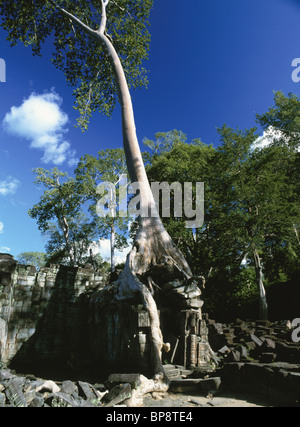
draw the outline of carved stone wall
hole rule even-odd
[[[139,299],[120,302],[113,300],[108,291],[105,305],[97,306],[97,296],[101,295],[105,284],[100,274],[91,268],[80,268],[52,265],[37,271],[34,267],[18,265],[11,255],[0,254],[0,363],[22,372],[55,374],[71,372],[75,373],[91,370],[97,375],[106,374],[110,372],[138,372],[151,375],[151,357],[150,320]],[[208,367],[211,356],[207,336],[207,329],[201,313],[202,301],[200,300],[201,292],[196,282],[184,284],[177,280],[166,282],[157,300],[160,313],[162,330],[165,341],[171,343],[171,352],[163,355],[163,361],[195,368]],[[160,274],[160,279],[164,282],[168,279],[168,274]]]
[[[4,364],[33,363],[50,363],[60,359],[70,364],[72,363],[72,350],[78,351],[84,344],[83,337],[86,337],[86,300],[85,296],[89,291],[103,286],[103,278],[91,268],[75,268],[53,265],[42,269],[38,272],[34,267],[20,265],[9,255],[0,255],[0,361]]]

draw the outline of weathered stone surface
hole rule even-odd
[[[72,381],[68,380],[64,381],[63,380],[60,391],[67,394],[78,393],[78,388],[76,384]]]
[[[60,387],[52,380],[36,380],[33,376],[23,377],[19,377],[11,373],[11,378],[0,382],[0,407],[95,407],[102,406],[100,401],[104,394],[97,391],[93,385],[86,383],[80,383],[85,385],[96,393],[92,395],[93,399],[91,402],[77,394],[78,388],[74,382],[68,380],[63,382],[61,387],[63,391],[59,391]],[[101,387],[99,383],[97,387]]]
[[[16,407],[28,407],[28,405],[25,397],[23,393],[22,388],[21,386],[22,382],[20,382],[19,378],[15,378],[9,381],[9,383],[5,390],[5,394],[10,404]]]
[[[36,367],[35,359],[42,358],[45,366],[49,362],[57,365],[57,359],[66,360],[66,355],[72,353],[77,346],[81,352],[85,340],[79,335],[83,325],[82,305],[79,299],[88,290],[97,287],[104,287],[106,281],[100,282],[99,275],[89,268],[76,268],[53,265],[42,268],[38,273],[33,266],[18,265],[12,256],[0,253],[0,361],[6,365],[13,359],[17,369],[27,363],[30,369],[29,363]],[[97,275],[97,284],[94,279]],[[29,341],[33,345],[28,345]]]
[[[32,407],[42,407],[44,406],[45,400],[43,396],[37,393],[36,392],[34,399],[31,401],[29,406]]]
[[[92,386],[88,383],[80,381],[78,381],[79,391],[79,396],[83,397],[84,399],[88,401],[92,401],[96,400],[98,396],[97,395],[94,390]]]
[[[85,402],[80,396],[74,397],[66,393],[60,392],[58,392],[48,397],[46,401],[49,404],[53,407],[95,407],[94,405],[88,402]]]
[[[132,389],[130,384],[129,383],[125,383],[116,386],[107,394],[103,397],[103,400],[105,404],[105,406],[109,407],[117,405],[123,402],[127,399],[130,399],[132,395]]]
[[[6,370],[0,370],[0,382],[3,381],[8,380],[14,377],[14,376],[10,371]]]
[[[132,388],[137,388],[141,383],[141,378],[140,374],[111,374],[110,376],[109,374],[108,382],[113,384],[118,383],[118,384],[123,383],[128,383],[130,384]]]
[[[6,398],[5,394],[0,392],[0,407],[3,407],[5,405],[6,399]]]
[[[290,365],[286,363],[281,364],[276,362],[268,364],[256,363],[251,363],[230,363],[225,365],[222,370],[222,384],[227,388],[234,391],[246,391],[249,393],[254,393],[258,396],[270,399],[271,402],[293,406],[300,406],[300,399],[299,395],[300,385],[300,365]],[[298,368],[298,372],[294,371]],[[282,370],[282,367],[287,368]]]
[[[202,393],[206,394],[210,392],[215,392],[220,388],[221,382],[221,377],[213,377],[206,379],[190,379],[172,380],[170,386],[170,391],[176,393]]]
[[[42,393],[48,392],[51,393],[56,393],[60,391],[60,388],[54,381],[48,380],[44,382],[44,383],[37,387],[36,391]]]

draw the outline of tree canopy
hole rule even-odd
[[[75,107],[79,112],[79,126],[85,130],[92,112],[98,111],[110,116],[117,102],[118,90],[107,52],[95,37],[96,32],[100,26],[103,14],[101,1],[89,0],[80,1],[76,0],[58,1],[49,0],[37,1],[22,0],[17,2],[10,0],[3,0],[0,5],[0,24],[8,33],[8,39],[13,47],[20,41],[26,46],[31,46],[34,55],[40,55],[42,51],[42,46],[50,37],[54,47],[52,58],[53,64],[65,74],[67,84],[74,89]],[[149,25],[148,19],[154,0],[111,0],[107,6],[106,35],[113,43],[118,53],[125,71],[129,87],[136,88],[148,85],[147,74],[142,62],[147,59],[150,40]],[[77,25],[67,14],[72,14],[83,25]]]

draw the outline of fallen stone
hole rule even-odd
[[[36,388],[36,391],[39,392],[43,393],[47,392],[52,393],[57,393],[60,391],[60,387],[53,381],[51,380],[47,380],[49,381],[45,381],[43,384]]]
[[[120,404],[121,403],[128,399],[130,399],[132,395],[132,391],[131,386],[129,383],[125,383],[116,386],[107,394],[103,397],[103,401],[105,404],[105,406],[109,407]]]
[[[241,359],[241,353],[239,351],[235,350],[233,350],[228,356],[229,361],[232,360],[234,362],[239,362]]]
[[[79,391],[79,396],[83,398],[89,402],[92,402],[98,399],[96,392],[94,392],[93,387],[93,386],[88,383],[80,381],[78,381]]]
[[[69,380],[65,380],[67,381],[63,381],[61,388],[61,392],[68,394],[78,393],[78,389],[77,385],[73,382]]]
[[[169,379],[180,376],[180,369],[177,368],[173,365],[168,364],[163,366],[165,373]]]
[[[0,381],[3,381],[8,380],[13,378],[14,376],[10,371],[6,370],[0,370]]]
[[[196,393],[202,392],[206,394],[209,392],[213,392],[217,391],[220,387],[221,383],[221,377],[213,377],[206,379],[184,379],[171,381],[169,388],[170,392],[177,393],[189,393],[198,392]]]
[[[25,398],[28,405],[30,405],[31,401],[35,398],[36,394],[36,391],[34,390],[29,390],[31,391],[24,392]]]
[[[266,338],[264,344],[266,346],[270,348],[275,349],[276,347],[276,343],[272,340],[268,338]]]
[[[259,347],[261,347],[263,345],[263,341],[259,339],[256,335],[252,334],[250,334],[250,337],[253,342]]]
[[[136,389],[141,383],[141,379],[140,374],[111,374],[110,376],[109,374],[108,382],[113,384],[116,383],[118,384],[123,383],[130,383],[132,388]]]
[[[223,346],[219,351],[218,349],[218,353],[223,354],[221,355],[228,354],[232,351],[226,346]]]
[[[248,350],[245,346],[241,346],[240,348],[241,354],[241,359],[244,360],[248,359],[249,355],[249,351]]]
[[[31,401],[29,406],[32,407],[43,407],[44,405],[44,398],[41,394],[37,393],[36,394],[33,400]]]
[[[0,393],[0,407],[3,407],[5,405],[6,401],[6,397],[4,393]]]
[[[50,403],[52,408],[53,407],[96,407],[96,406],[89,402],[87,402],[79,396],[75,397],[72,396],[66,393],[60,392],[59,392],[49,396],[49,398],[45,401],[49,404]]]
[[[6,397],[10,404],[16,407],[28,407],[28,405],[25,397],[22,391],[21,384],[20,386],[21,382],[18,378],[13,378],[5,390],[5,393]]]

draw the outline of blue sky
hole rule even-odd
[[[140,141],[145,137],[152,139],[156,132],[177,129],[187,134],[189,140],[200,137],[204,143],[219,144],[216,128],[225,123],[232,127],[248,128],[255,125],[255,114],[265,112],[273,103],[273,91],[282,90],[285,94],[292,92],[299,95],[300,84],[292,81],[292,60],[300,57],[300,0],[294,0],[160,0],[156,0],[151,16],[151,30],[152,38],[149,60],[145,65],[149,71],[149,88],[132,92],[136,119],[137,130]],[[38,167],[52,168],[56,166],[72,174],[76,160],[86,153],[95,155],[99,149],[120,147],[122,143],[120,115],[117,107],[111,119],[95,113],[86,134],[75,128],[77,112],[73,110],[72,90],[65,83],[64,75],[51,64],[49,45],[44,49],[42,58],[31,56],[31,50],[20,45],[12,49],[6,39],[6,33],[0,29],[0,57],[6,61],[6,83],[0,83],[0,251],[6,251],[16,256],[23,251],[44,251],[45,242],[33,220],[29,218],[27,212],[39,199],[41,192],[33,183],[32,169]]]

